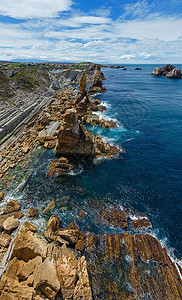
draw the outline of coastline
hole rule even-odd
[[[118,246],[118,240],[120,244],[120,240],[117,237],[117,235],[110,235],[106,234],[108,245],[113,246],[114,248],[111,247],[111,250],[107,249],[109,250],[107,251],[111,251],[109,255],[110,255],[109,261],[113,259],[116,259],[116,263],[120,257],[121,260],[121,257],[116,247],[117,244]],[[117,221],[119,220],[120,223],[121,219],[121,216],[118,216],[119,219],[118,220],[117,219],[115,216],[113,220],[113,212],[109,218],[108,217],[106,213],[104,216],[106,224],[109,223],[112,225],[114,219],[114,223],[116,226],[117,228]],[[149,260],[153,260],[153,257],[154,253],[151,253],[151,256],[147,257]],[[111,283],[111,291],[114,286],[114,283]],[[80,113],[82,114],[83,107],[81,107]],[[115,212],[114,210],[114,216],[118,215],[117,214],[116,210]],[[119,295],[116,293],[120,293],[120,291],[115,291],[116,295]],[[169,291],[170,297],[172,297],[172,294],[170,294],[170,289]],[[53,143],[55,146],[55,143],[54,142],[50,142]],[[148,217],[144,217],[145,220]],[[130,236],[128,234],[129,238],[130,240]],[[142,251],[143,255],[145,254]],[[111,242],[112,240],[112,244],[110,244]],[[131,276],[134,276],[134,272],[133,275]],[[126,234],[125,238],[127,236]],[[122,239],[124,237],[123,235]],[[156,259],[155,257],[154,261]],[[161,263],[162,262],[158,263],[161,264]],[[133,268],[135,268],[134,265]],[[173,273],[172,277],[174,275]],[[136,290],[135,293],[137,293]],[[174,299],[173,298],[169,298],[172,299]],[[46,141],[49,142],[51,141]],[[143,237],[142,235],[141,237]],[[132,237],[131,239],[133,239]],[[124,259],[123,257],[122,259]],[[49,143],[48,144],[49,146]],[[126,223],[125,224],[126,226]],[[152,259],[151,258],[152,256]],[[163,266],[163,263],[162,264]],[[178,271],[179,273],[179,270]],[[139,291],[138,292],[139,294]]]

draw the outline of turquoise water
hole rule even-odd
[[[46,172],[48,168],[48,163],[55,156],[51,150],[38,152],[35,157],[30,167],[32,174],[24,191],[23,198],[25,207],[33,204],[41,210],[53,199],[57,203],[53,213],[59,215],[65,225],[76,219],[77,223],[82,228],[96,233],[107,232],[115,232],[120,231],[100,224],[97,213],[104,203],[117,205],[122,204],[126,207],[148,215],[153,225],[153,231],[169,248],[173,248],[176,257],[182,257],[181,238],[182,233],[181,220],[181,204],[182,194],[181,190],[182,168],[182,80],[176,80],[153,77],[151,73],[155,65],[141,65],[142,71],[135,71],[135,65],[127,65],[127,72],[120,69],[102,69],[107,79],[104,83],[108,91],[95,97],[107,104],[107,111],[101,114],[108,118],[116,119],[118,128],[107,130],[97,127],[88,129],[103,136],[103,138],[111,143],[124,146],[127,152],[118,159],[108,160],[98,165],[90,166],[85,170],[81,166],[73,173],[57,178],[46,178]],[[88,213],[86,220],[81,220],[76,216],[80,207]]]

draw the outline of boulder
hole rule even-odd
[[[9,215],[1,215],[0,218],[0,232],[4,231],[3,230],[3,224],[8,217],[9,219]]]
[[[12,216],[12,217],[7,218],[4,222],[3,224],[3,228],[6,233],[11,233],[18,227],[20,223],[17,219]]]
[[[11,236],[9,234],[5,233],[1,233],[0,236],[0,246],[4,247],[8,247],[10,243],[11,239]]]
[[[27,262],[31,259],[35,258],[36,256],[40,256],[44,259],[46,258],[47,252],[47,243],[43,240],[37,235],[35,234],[36,228],[36,227],[29,223],[24,223],[22,224],[14,241],[14,245],[13,250],[11,255],[11,259],[15,257],[26,262]]]
[[[61,229],[63,230],[59,230],[56,232],[58,236],[59,235],[62,238],[66,240],[71,244],[75,244],[73,245],[77,244],[80,232],[78,229]]]
[[[73,168],[73,167],[69,162],[67,158],[62,157],[58,159],[53,159],[49,168],[48,173],[47,171],[47,176],[56,176],[65,174],[67,172]]]
[[[75,250],[83,252],[86,247],[86,242],[84,240],[80,239],[79,241],[78,239],[78,242],[75,246]]]
[[[135,220],[131,220],[131,224],[134,229],[137,230],[135,229],[148,228],[152,228],[152,224],[149,222],[148,218],[142,218]]]
[[[36,215],[37,211],[38,210],[34,208],[30,208],[28,212],[28,217],[34,217]]]
[[[60,288],[60,283],[57,276],[56,266],[54,260],[49,258],[46,258],[44,262],[40,265],[36,273],[34,281],[34,287],[35,289],[39,288],[40,290],[46,294],[49,299],[55,299],[56,296]]]
[[[4,214],[12,213],[15,212],[19,211],[21,207],[20,203],[16,200],[9,200],[9,202],[7,204],[5,209],[4,210]]]
[[[13,212],[12,215],[13,216],[18,219],[20,219],[24,217],[24,213],[23,213],[19,211],[15,212]]]

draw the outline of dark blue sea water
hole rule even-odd
[[[31,166],[33,172],[24,193],[25,206],[33,205],[44,208],[51,200],[55,200],[56,206],[53,213],[58,214],[66,225],[75,218],[82,229],[87,229],[96,233],[103,232],[116,232],[113,228],[104,228],[97,219],[97,211],[104,203],[113,204],[120,204],[148,215],[153,225],[153,230],[160,240],[164,241],[166,246],[173,250],[177,257],[182,257],[181,239],[182,233],[181,211],[182,197],[181,185],[182,179],[182,80],[175,80],[152,76],[151,73],[155,65],[141,65],[142,71],[136,71],[134,65],[127,65],[127,72],[120,69],[102,69],[106,77],[105,86],[108,92],[95,96],[107,105],[107,111],[103,113],[104,117],[116,119],[118,124],[118,128],[106,130],[99,127],[90,129],[112,143],[124,146],[127,152],[118,159],[109,160],[83,171],[79,170],[75,173],[69,175],[51,179],[46,176],[48,165],[54,155],[52,151],[40,152],[36,154]],[[81,208],[87,211],[88,217],[84,220],[77,219],[77,212]]]

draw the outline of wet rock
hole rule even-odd
[[[180,79],[181,77],[181,70],[180,70],[176,68],[175,68],[172,70],[168,73],[167,73],[166,77],[169,78],[176,79]]]
[[[51,212],[55,207],[55,202],[56,201],[52,200],[43,211],[41,214],[45,214]]]
[[[4,215],[5,214],[11,213],[19,211],[21,207],[20,203],[16,200],[9,200],[9,202],[8,202],[4,211]]]
[[[126,214],[123,208],[121,209],[120,207],[116,209],[113,207],[109,208],[104,208],[102,211],[102,219],[109,225],[113,225],[115,227],[120,226],[118,227],[124,228],[128,228],[127,219]]]
[[[6,233],[11,233],[18,227],[20,223],[17,219],[13,217],[10,217],[6,219],[3,224],[3,228]]]
[[[71,244],[75,244],[73,245],[77,244],[80,232],[78,229],[61,229],[63,230],[59,230],[57,231],[57,235],[58,235],[62,238],[66,240]]]
[[[86,261],[84,256],[78,258],[78,270],[77,272],[78,276],[78,280],[74,291],[73,300],[79,300],[84,299],[91,300],[92,298],[92,292],[90,287],[89,276],[88,274]]]
[[[72,299],[74,292],[76,282],[77,278],[77,260],[75,254],[71,250],[66,247],[66,245],[63,245],[58,253],[57,258],[56,267],[57,265],[57,275],[60,283],[61,289],[61,293],[63,297],[63,299]]]
[[[140,218],[142,219],[132,220],[131,219],[131,224],[134,229],[137,230],[135,229],[148,228],[152,228],[152,225],[147,218]]]
[[[13,212],[12,215],[13,216],[18,219],[20,219],[24,217],[24,213],[23,213],[19,211],[17,212]]]
[[[87,241],[87,252],[92,252],[97,241],[97,237],[95,236],[93,235],[95,234],[90,234],[89,236],[88,234]]]
[[[75,229],[79,230],[79,229],[78,225],[74,222],[71,222],[69,225],[69,229]]]
[[[0,192],[0,200],[1,202],[4,198],[5,194],[4,192]]]
[[[62,175],[64,174],[73,168],[73,167],[69,162],[67,158],[63,157],[62,157],[58,159],[53,159],[49,168],[48,173],[47,171],[47,176],[53,176]]]
[[[78,242],[75,246],[75,250],[83,252],[86,247],[86,242],[84,240],[80,239],[79,241],[78,239]]]
[[[11,236],[9,234],[5,233],[1,233],[0,236],[0,246],[4,247],[8,247],[10,243],[11,239]]]
[[[85,210],[80,209],[78,213],[78,216],[82,219],[83,219],[87,216],[87,212],[83,211]]]
[[[37,273],[34,280],[34,287],[35,289],[39,288],[41,290],[51,299],[55,299],[55,297],[57,294],[60,288],[60,283],[57,276],[56,268],[54,260],[50,259],[51,258],[46,258],[44,262],[39,266]]]
[[[36,215],[37,211],[35,208],[30,208],[28,212],[28,217],[34,217]]]

